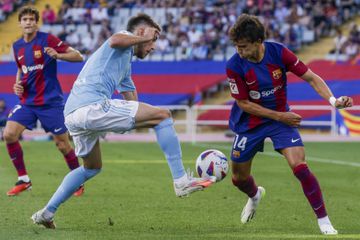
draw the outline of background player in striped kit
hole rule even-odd
[[[57,78],[57,59],[73,62],[78,62],[83,61],[82,55],[76,50],[72,48],[54,36],[50,34],[38,31],[37,25],[39,18],[39,13],[34,7],[26,6],[21,9],[18,15],[19,22],[23,35],[20,39],[13,44],[14,56],[18,69],[14,86],[14,92],[20,97],[20,103],[13,108],[9,115],[7,123],[4,131],[4,137],[9,155],[18,173],[18,180],[13,188],[8,191],[6,195],[14,196],[26,190],[31,188],[32,184],[26,170],[24,160],[22,147],[19,142],[19,138],[25,129],[33,129],[38,119],[47,133],[51,132],[56,145],[59,150],[63,155],[70,170],[79,167],[78,160],[69,142],[69,136],[64,121],[63,111],[64,107],[63,93]],[[81,186],[75,195],[81,195],[83,192],[83,186]]]

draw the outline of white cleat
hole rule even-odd
[[[47,219],[44,217],[44,213],[45,209],[41,209],[32,215],[31,219],[33,220],[34,224],[42,225],[47,228],[54,229],[56,228],[56,226],[53,220],[53,218]]]
[[[265,195],[265,190],[263,187],[259,186],[258,189],[258,191],[254,198],[249,198],[247,202],[247,203],[243,209],[241,215],[241,222],[244,224],[248,222],[254,218],[256,211],[256,209],[261,200]]]
[[[175,183],[174,181],[174,186],[175,192],[177,197],[185,197],[196,191],[200,191],[210,186],[217,181],[215,176],[211,176],[207,178],[195,178],[193,177],[193,173],[188,172],[187,177],[187,181],[186,181],[179,183]]]
[[[335,229],[334,228],[330,223],[330,225],[328,224],[322,224],[324,225],[319,225],[321,233],[325,235],[337,235],[338,233],[339,232]]]

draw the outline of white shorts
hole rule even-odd
[[[69,132],[73,139],[75,146],[75,152],[78,157],[83,157],[89,154],[100,136],[104,138],[107,132],[123,133],[134,128],[135,122],[135,116],[138,109],[139,103],[135,101],[129,101],[114,99],[104,101],[103,103],[97,103],[82,107],[74,111],[65,117],[65,124]]]

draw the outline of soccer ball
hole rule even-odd
[[[196,161],[196,170],[199,176],[202,177],[215,176],[216,178],[217,183],[226,177],[229,168],[228,163],[228,161],[226,157],[221,151],[213,149],[209,149],[201,153],[198,157]]]

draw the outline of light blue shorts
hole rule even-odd
[[[138,109],[139,103],[135,101],[129,101],[114,99],[110,99],[101,103],[97,103],[82,107],[74,111],[65,117],[65,124],[68,129],[70,134],[73,138],[75,146],[75,152],[78,157],[83,157],[89,154],[100,137],[105,137],[107,132],[123,133],[134,128],[135,122],[135,116]]]

